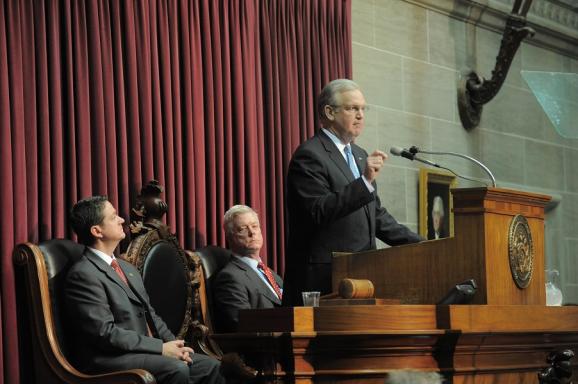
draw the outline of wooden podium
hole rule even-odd
[[[346,277],[373,280],[377,298],[398,299],[402,305],[367,305],[303,307],[240,311],[240,333],[214,336],[223,349],[241,352],[250,364],[259,369],[265,382],[331,383],[383,382],[389,371],[400,369],[414,369],[440,372],[450,383],[538,383],[538,372],[547,366],[546,359],[549,352],[564,349],[578,350],[578,307],[546,307],[545,302],[544,259],[544,207],[549,200],[547,196],[496,188],[453,189],[455,237],[416,244],[354,254],[337,254],[333,261],[333,285]],[[532,240],[531,244],[512,237],[525,251],[533,247],[532,274],[521,289],[510,265],[511,254],[510,227],[516,215],[523,215]],[[478,290],[471,305],[435,305],[455,284],[470,278],[476,279]],[[525,259],[523,271],[528,271],[529,262]],[[574,379],[578,378],[574,361]]]
[[[344,277],[369,279],[375,284],[376,297],[397,298],[407,304],[435,304],[457,283],[472,278],[478,283],[478,290],[472,303],[494,305],[517,304],[545,305],[544,252],[544,207],[551,198],[547,196],[495,188],[453,189],[455,237],[416,244],[354,254],[338,254],[333,261],[333,286],[335,290],[339,281]],[[518,214],[525,216],[531,231],[534,252],[532,276],[528,288],[519,289],[512,278],[508,253],[508,234],[511,220]]]

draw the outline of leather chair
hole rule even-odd
[[[151,304],[157,313],[165,322],[171,331],[176,337],[192,343],[193,315],[195,311],[195,296],[199,284],[195,278],[195,272],[197,267],[193,258],[181,248],[175,236],[163,227],[159,228],[150,225],[147,231],[142,233],[131,242],[124,257],[136,267],[142,275],[145,287],[149,296]]]
[[[232,254],[230,250],[215,246],[208,246],[196,250],[196,254],[200,259],[202,267],[202,276],[199,276],[200,286],[200,290],[201,314],[203,323],[208,327],[210,333],[215,333],[215,324],[213,312],[213,296],[211,290],[212,282],[217,273],[230,261]]]
[[[209,310],[210,288],[206,281],[204,270],[213,271],[227,263],[231,255],[218,257],[212,262],[203,263],[202,255],[182,249],[176,237],[162,219],[168,209],[166,203],[160,198],[163,188],[157,181],[152,180],[143,187],[132,212],[131,231],[133,238],[124,257],[135,266],[142,275],[151,304],[157,313],[162,318],[177,337],[185,340],[194,350],[221,360],[221,371],[231,382],[249,380],[256,378],[257,372],[251,368],[246,366],[236,353],[224,354],[210,336],[213,330]],[[220,254],[218,247],[206,247]]]
[[[131,242],[125,256],[126,260],[134,264],[143,276],[144,284],[153,307],[157,313],[167,324],[173,333],[179,338],[183,339],[195,350],[221,360],[223,373],[232,381],[255,379],[258,373],[253,369],[246,366],[236,353],[224,354],[218,345],[211,336],[214,332],[211,314],[210,278],[228,262],[231,257],[230,251],[222,248],[210,246],[192,252],[183,250],[174,236],[163,226],[157,227],[149,225],[149,232],[143,232]]]
[[[239,382],[241,383],[255,379],[260,373],[254,369],[246,365],[238,354],[234,352],[223,354],[220,348],[213,340],[210,336],[215,333],[213,310],[213,298],[211,290],[212,281],[217,273],[229,262],[232,256],[232,252],[227,249],[215,246],[206,246],[195,251],[191,256],[197,266],[195,273],[195,279],[199,283],[197,291],[196,301],[198,305],[195,317],[198,321],[204,325],[206,334],[204,338],[199,338],[199,340],[205,340],[211,350],[216,351],[221,357],[222,365],[224,374],[233,382]]]
[[[206,286],[201,259],[197,253],[183,250],[180,246],[175,236],[163,225],[150,225],[145,225],[146,231],[142,231],[130,244],[125,255],[125,259],[135,265],[142,275],[145,287],[149,295],[151,304],[157,313],[167,324],[169,328],[177,338],[183,339],[197,351],[221,360],[223,354],[217,344],[211,339],[212,329],[207,300]]]
[[[159,313],[174,335],[180,338],[184,338],[190,325],[191,310],[193,306],[193,294],[190,277],[191,271],[190,261],[182,249],[169,240],[160,239],[152,243],[142,268],[142,276],[153,307]],[[155,289],[161,287],[163,289]]]
[[[135,384],[156,383],[154,377],[145,370],[137,369],[98,375],[87,375],[78,371],[68,361],[72,353],[67,347],[65,331],[66,326],[63,314],[63,286],[69,267],[81,257],[84,247],[72,241],[55,239],[44,242],[38,245],[27,243],[18,245],[13,252],[13,260],[16,266],[17,283],[21,289],[17,290],[19,309],[19,318],[20,332],[30,332],[30,338],[34,343],[31,349],[33,360],[35,381],[39,383],[88,383],[93,384],[118,383]],[[28,349],[22,345],[23,350]],[[30,327],[27,331],[26,324]]]

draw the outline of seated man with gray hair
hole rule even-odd
[[[217,332],[233,332],[237,330],[239,318],[239,309],[273,308],[281,305],[283,283],[281,278],[264,264],[260,257],[260,251],[263,244],[263,240],[258,215],[253,209],[245,205],[235,205],[225,213],[223,226],[229,248],[234,255],[229,263],[216,275],[212,285],[214,309],[215,313],[215,325]]]

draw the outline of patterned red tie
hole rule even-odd
[[[127,286],[129,286],[127,278],[116,259],[112,259],[111,266]],[[148,320],[145,316],[145,320],[147,328],[148,335],[149,337],[153,337],[153,335],[150,327],[148,323]]]
[[[128,282],[127,278],[116,259],[113,259],[111,263],[111,266],[127,286],[129,285]]]
[[[273,274],[272,274],[270,269],[261,262],[259,262],[257,266],[259,270],[263,272],[272,288],[273,288],[279,299],[282,299],[282,294],[279,286],[275,280]]]

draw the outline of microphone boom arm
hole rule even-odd
[[[496,188],[496,180],[494,176],[490,170],[482,163],[474,158],[463,154],[452,152],[437,152],[425,151],[412,147],[409,152],[415,153],[423,153],[433,155],[447,155],[459,157],[469,160],[473,162],[482,168],[487,174],[490,178],[492,182],[492,186]],[[414,152],[414,148],[415,148],[415,152]]]
[[[440,168],[440,164],[439,166],[438,164],[426,159],[422,159],[416,156],[412,159],[423,163],[428,165]]]

